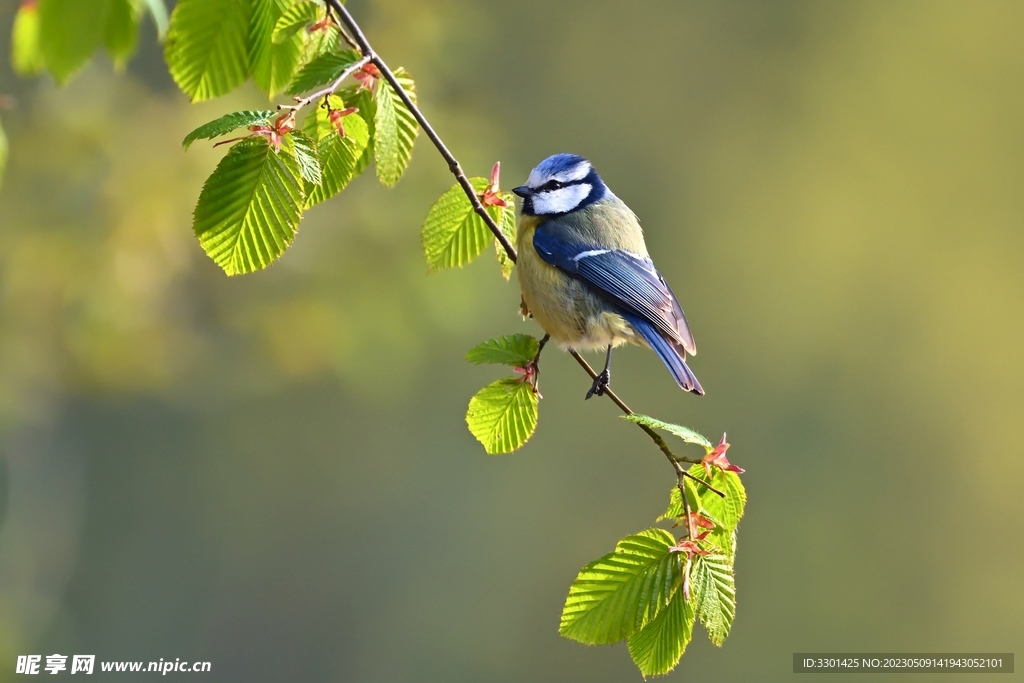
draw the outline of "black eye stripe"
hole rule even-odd
[[[541,192],[556,190],[578,185],[588,182],[588,176],[574,181],[565,182],[553,179],[548,181],[536,189],[536,191]]]

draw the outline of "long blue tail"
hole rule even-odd
[[[628,313],[622,313],[623,316],[638,333],[644,338],[670,371],[678,385],[683,389],[698,395],[703,395],[704,391],[699,382],[685,362],[685,351],[682,346],[665,339],[653,325],[642,318]]]

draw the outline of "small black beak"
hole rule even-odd
[[[522,198],[526,198],[530,197],[533,193],[528,186],[519,186],[512,189],[511,191],[515,194]]]

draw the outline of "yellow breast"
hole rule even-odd
[[[589,292],[583,284],[543,260],[533,245],[534,232],[542,219],[534,216],[522,216],[518,222],[517,241],[518,260],[516,269],[524,302],[534,318],[556,343],[579,350],[599,349],[633,340],[633,331],[621,316],[609,310],[599,298]]]

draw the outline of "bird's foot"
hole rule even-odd
[[[610,383],[610,369],[605,369],[595,378],[591,388],[586,395],[585,400],[589,399],[593,396],[603,396]]]

